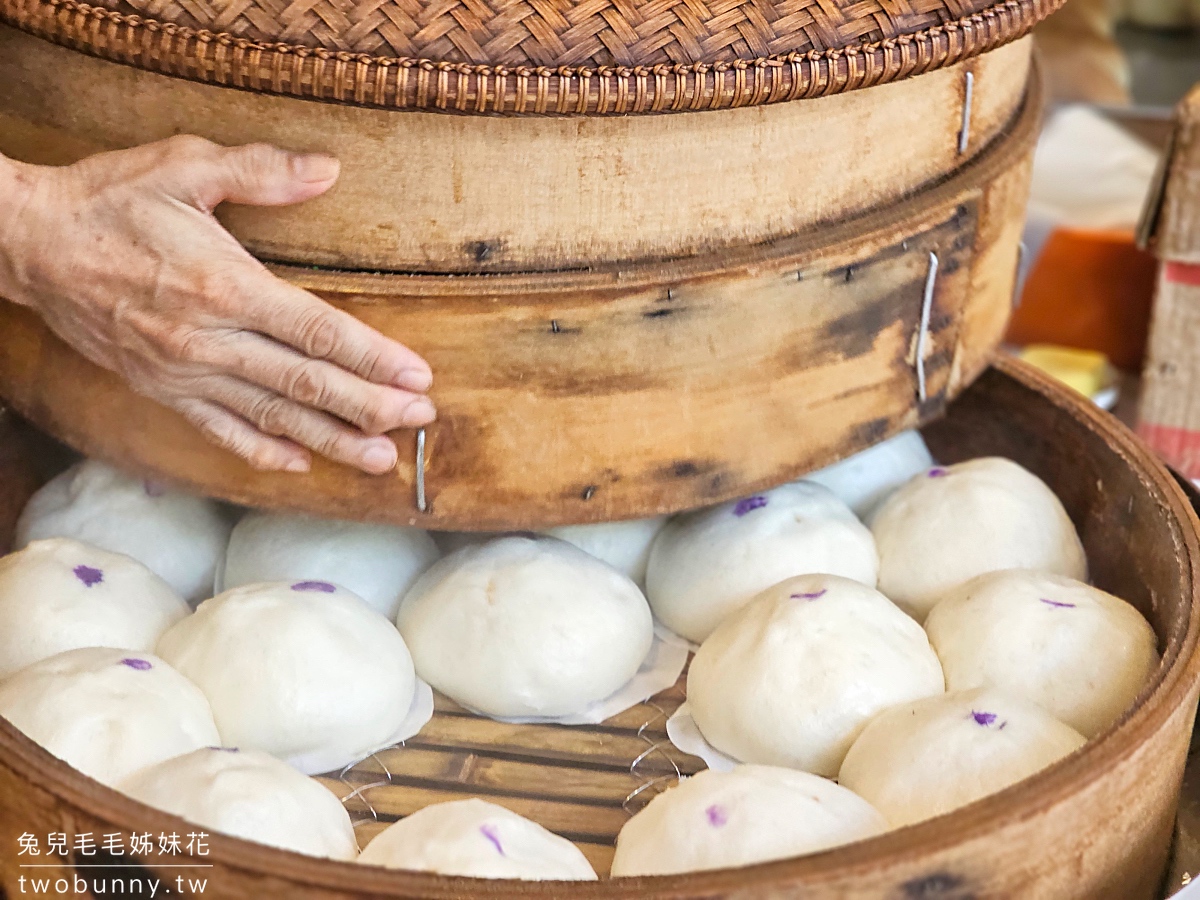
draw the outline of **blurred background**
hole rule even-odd
[[[1186,202],[1200,211],[1200,172],[1182,173],[1190,148],[1179,141],[1182,124],[1191,121],[1178,105],[1200,80],[1200,0],[1071,0],[1035,32],[1051,101],[1035,163],[1016,306],[1008,348],[1088,395],[1138,429],[1167,459],[1192,478],[1200,478],[1200,349],[1192,372],[1189,359],[1176,359],[1190,342],[1200,348],[1200,317],[1186,340],[1155,340],[1153,331],[1191,329],[1179,312],[1179,289],[1160,290],[1169,241],[1154,231],[1165,193],[1195,192]],[[1200,263],[1200,237],[1196,235],[1196,260],[1184,251],[1174,263]],[[1194,447],[1181,448],[1179,428],[1195,433]],[[1166,385],[1155,378],[1179,370],[1189,376]],[[1193,117],[1200,108],[1200,91],[1193,96]],[[1137,228],[1144,217],[1147,221],[1140,243]]]

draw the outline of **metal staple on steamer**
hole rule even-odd
[[[929,267],[925,285],[915,352],[915,365],[917,377],[917,386],[918,400],[923,403],[927,398],[925,367],[925,357],[927,346],[930,315],[939,267],[939,258],[935,252],[929,252]]]
[[[1022,298],[1022,293],[1023,283],[1022,274],[1026,256],[1028,252],[1028,247],[1023,239],[1018,244],[1017,260],[1014,281],[1014,292],[1012,306],[1013,311],[1019,308]]]
[[[960,155],[966,152],[969,144],[970,132],[971,113],[973,98],[974,72],[968,71],[965,75],[964,95],[961,128],[959,134],[958,151]]]
[[[415,473],[416,505],[419,512],[425,513],[427,509],[425,486],[425,459],[426,437],[425,428],[417,430],[416,441],[416,458]]]

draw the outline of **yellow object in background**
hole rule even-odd
[[[1094,398],[1113,385],[1114,373],[1106,356],[1100,352],[1042,344],[1035,344],[1023,348],[1017,355],[1022,359],[1089,398]]]

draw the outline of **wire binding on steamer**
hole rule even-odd
[[[1012,304],[1012,309],[1015,311],[1020,307],[1023,293],[1023,282],[1022,273],[1028,248],[1025,242],[1022,239],[1018,244],[1016,267],[1014,279],[1014,290]]]
[[[923,403],[927,399],[925,365],[925,357],[927,345],[927,338],[931,309],[939,266],[939,258],[935,252],[929,252],[929,268],[925,285],[915,352],[915,363],[917,378],[917,388],[918,400]]]
[[[416,439],[416,463],[415,470],[416,504],[418,511],[425,514],[427,507],[425,485],[425,461],[426,433],[424,428],[420,428],[417,432]]]
[[[974,80],[974,73],[969,71],[965,75],[964,96],[961,127],[959,135],[958,150],[960,156],[967,151],[969,143]]]
[[[369,757],[344,767],[338,775],[339,780],[348,787],[354,788],[350,793],[338,800],[345,806],[353,800],[357,798],[365,805],[373,820],[377,822],[380,820],[378,812],[366,796],[366,792],[374,788],[390,786],[393,778],[392,774],[382,759],[378,757],[377,753],[372,753]],[[383,781],[376,781],[366,784],[356,786],[345,777],[366,759],[375,759],[383,770],[387,780]],[[353,824],[357,825],[360,822],[369,820],[363,819]]]
[[[622,802],[622,808],[629,815],[635,814],[629,809],[629,804],[645,791],[666,782],[677,782],[682,779],[682,772],[672,756],[663,749],[668,742],[653,740],[644,733],[654,723],[668,718],[666,711],[651,701],[647,701],[643,704],[653,709],[658,713],[645,722],[638,728],[636,736],[648,745],[630,764],[630,774],[636,777],[644,777],[637,771],[640,763],[655,753],[663,757],[672,767],[674,774],[659,775],[644,782],[631,791]]]

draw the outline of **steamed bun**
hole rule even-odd
[[[868,724],[849,751],[838,775],[840,783],[872,803],[895,828],[949,812],[1031,776],[1084,744],[1084,737],[1034,704],[990,688],[947,694],[897,706],[878,715]]]
[[[557,539],[508,536],[480,545],[468,546],[440,560],[417,581],[404,600],[396,621],[413,654],[418,673],[436,689],[473,710],[500,717],[559,716],[580,712],[592,703],[609,697],[634,676],[650,649],[654,631],[650,610],[638,587],[625,576],[573,546]]]
[[[374,838],[357,860],[364,864],[477,878],[539,880],[596,880],[596,874],[580,850],[569,841],[503,807],[476,798],[430,805],[391,825]]]
[[[651,547],[656,537],[667,522],[666,516],[644,519],[577,525],[559,526],[544,530],[542,533],[570,543],[596,558],[610,565],[639,585],[644,584]]]
[[[797,481],[748,498],[675,518],[661,531],[652,548],[646,578],[647,596],[657,618],[678,634],[700,643],[725,619],[761,591],[789,577],[812,573],[825,573],[847,577],[874,588],[878,563],[873,537],[843,502],[825,487]]]
[[[407,717],[416,688],[412,661],[403,639],[389,621],[355,595],[324,581],[250,585],[232,589],[202,604],[193,615],[170,629],[159,642],[159,654],[197,684],[208,698],[226,745],[269,752],[313,775],[349,764],[385,745]]]
[[[136,559],[169,584],[183,598],[194,603],[212,596],[217,567],[228,541],[232,525],[231,517],[217,503],[178,491],[156,481],[136,479],[95,460],[82,461],[56,477],[34,495],[18,520],[15,546],[19,549],[33,541],[56,537],[70,538]]]
[[[643,519],[576,525],[556,526],[536,532],[432,532],[433,539],[443,554],[448,555],[464,547],[483,543],[505,536],[520,536],[529,537],[540,534],[566,541],[621,572],[640,586],[644,581],[651,547],[655,538],[667,521],[666,516]]]
[[[819,484],[831,490],[860,517],[866,519],[887,496],[915,475],[923,473],[933,465],[934,461],[920,433],[916,431],[905,431],[836,463],[806,475],[804,480]]]
[[[1029,568],[1086,581],[1087,567],[1083,546],[1061,502],[1041,479],[1010,460],[990,456],[947,467],[936,467],[908,482],[885,501],[873,518],[872,527],[880,557],[879,589],[921,622],[944,592],[978,575],[1002,569]]]
[[[742,762],[784,766],[834,777],[848,748],[866,723],[882,709],[943,691],[942,670],[922,628],[878,592],[855,581],[830,575],[809,575],[790,579],[768,589],[720,625],[700,647],[688,671],[687,694],[693,720],[705,739],[718,750]]]
[[[113,785],[133,772],[172,757],[222,742],[207,701],[198,688],[159,658],[146,653],[103,648],[73,649],[33,664],[0,683],[0,714],[35,742],[76,769],[104,784]]]
[[[133,559],[69,539],[50,539],[33,542],[18,552],[0,559],[0,680],[29,665],[67,650],[89,647],[103,647],[152,652],[163,632],[190,613],[189,605],[163,581]]]
[[[927,617],[926,629],[943,665],[949,691],[991,686],[1033,702],[1087,737],[1093,737],[1117,719],[1132,703],[1159,661],[1155,631],[1134,607],[1109,593],[1063,576],[1025,570],[1008,570],[982,575],[951,590]]]
[[[226,555],[220,590],[261,582],[317,580],[331,581],[360,596],[384,616],[393,619],[403,597],[416,578],[438,558],[439,553],[430,535],[418,528],[319,519],[307,516],[254,512],[247,514],[233,530]]]
[[[706,769],[657,796],[623,827],[618,837],[612,876],[664,875],[711,869],[736,867],[804,855],[875,836],[888,828],[884,818],[864,800],[832,781],[804,772],[767,766],[747,765],[722,773]]]
[[[263,752],[209,747],[146,767],[122,780],[116,788],[134,799],[217,832],[305,854],[342,860],[353,860],[359,851],[350,817],[336,796],[321,784]]]

